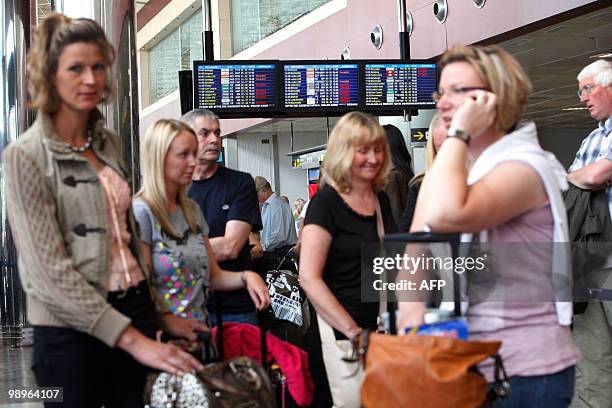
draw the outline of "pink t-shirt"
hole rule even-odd
[[[128,184],[110,166],[105,166],[98,174],[106,195],[108,211],[111,266],[107,287],[108,291],[117,291],[136,286],[145,278],[137,261],[129,248],[131,237],[127,225],[127,214],[131,204],[131,192]]]
[[[489,230],[487,242],[493,243],[493,248],[503,251],[506,247],[510,256],[504,257],[495,263],[495,273],[502,281],[497,283],[507,293],[491,297],[492,301],[470,304],[467,314],[471,340],[502,340],[502,346],[500,351],[508,376],[531,376],[553,374],[577,363],[579,356],[579,352],[575,345],[569,327],[558,324],[552,286],[552,246],[554,222],[549,204],[528,212]],[[490,359],[478,366],[489,382],[493,381],[493,361]]]

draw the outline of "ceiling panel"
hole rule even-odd
[[[583,127],[594,127],[594,121],[586,110],[566,111],[562,109],[582,107],[577,95],[577,75],[583,67],[596,60],[595,55],[612,52],[612,7],[608,7],[507,41],[499,44],[515,56],[524,67],[533,84],[533,92],[529,99],[525,119],[536,121],[539,127],[554,128]]]

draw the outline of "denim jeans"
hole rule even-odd
[[[224,323],[230,322],[239,323],[249,323],[254,325],[258,325],[257,312],[249,312],[251,313],[235,314],[222,314],[222,318]],[[209,316],[209,320],[212,327],[217,325],[217,318],[216,313],[211,313]]]
[[[511,389],[509,398],[504,400],[499,401],[493,405],[496,408],[512,408],[516,407],[527,408],[565,408],[569,406],[573,397],[575,369],[573,365],[559,372],[553,374],[537,376],[514,376],[509,378]]]

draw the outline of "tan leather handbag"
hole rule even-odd
[[[365,356],[365,376],[361,391],[362,404],[366,407],[404,407],[408,405],[423,408],[437,408],[450,407],[455,408],[482,407],[487,400],[487,384],[485,378],[473,368],[476,364],[496,354],[501,345],[500,342],[465,341],[449,338],[415,335],[399,336],[371,333],[363,341],[367,350]]]

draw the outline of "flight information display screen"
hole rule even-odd
[[[326,62],[319,63],[286,62],[283,66],[284,84],[284,107],[288,110],[298,109],[303,111],[312,109],[335,110],[359,107],[360,98],[359,83],[360,76],[359,63],[344,63]]]
[[[216,61],[206,62],[197,60],[194,64],[194,107],[210,109],[222,115],[224,111],[243,111],[247,110],[256,111],[265,111],[277,109],[279,105],[278,100],[278,77],[277,62],[255,61],[226,61],[222,62]]]
[[[371,62],[365,62],[365,105],[366,109],[378,108],[383,109],[399,109],[419,107],[428,107],[432,108],[436,105],[431,95],[437,88],[437,71],[435,63],[426,62],[422,63],[412,61],[408,63],[396,62]]]

